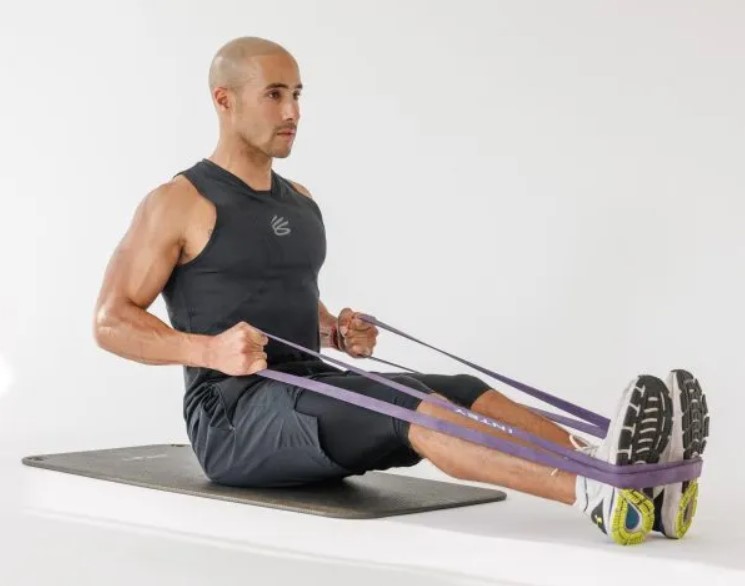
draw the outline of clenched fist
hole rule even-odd
[[[339,343],[337,348],[351,356],[356,358],[371,357],[377,342],[378,328],[371,324],[364,321],[359,317],[359,313],[347,307],[342,310],[337,319],[337,324],[339,335]]]
[[[227,330],[209,339],[207,354],[208,367],[233,376],[249,375],[267,368],[267,356],[263,348],[268,342],[268,337],[245,322],[240,322]]]

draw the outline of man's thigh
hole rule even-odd
[[[229,427],[218,422],[220,413],[215,413],[202,424],[194,445],[207,472],[206,462],[213,462],[211,479],[228,484],[247,486],[289,486],[343,477],[368,471],[413,466],[423,459],[413,449],[408,439],[410,423],[298,387],[272,380],[262,380],[235,401],[213,402],[227,406]],[[408,372],[378,374],[424,393],[437,392],[456,403],[469,407],[487,387],[485,383],[467,375],[414,374]],[[420,399],[348,371],[313,374],[307,377],[413,410],[418,409]],[[224,399],[238,394],[227,392],[233,383],[226,381],[216,387]]]
[[[333,461],[357,474],[372,470],[384,470],[389,468],[413,466],[423,459],[412,448],[408,439],[410,423],[307,390],[296,389],[295,409],[299,412],[317,418],[320,443],[324,451]],[[348,371],[340,374],[326,373],[309,377],[316,380],[412,410],[416,410],[422,400]],[[410,377],[408,373],[375,373],[424,393],[431,393],[432,389],[422,382]]]
[[[491,386],[479,378],[468,374],[454,374],[456,375],[407,373],[408,376],[420,382],[437,393],[444,396],[449,400],[454,403],[470,409],[475,401],[485,392],[491,388]]]

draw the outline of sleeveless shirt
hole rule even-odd
[[[205,247],[196,257],[174,268],[162,292],[172,327],[178,331],[216,336],[242,320],[262,330],[316,351],[320,350],[318,274],[326,258],[326,236],[321,210],[312,199],[296,191],[288,181],[272,171],[270,191],[257,191],[237,176],[208,159],[202,159],[192,167],[179,173],[192,183],[199,193],[215,205],[217,221]],[[204,394],[206,385],[228,377],[223,372],[204,367],[184,366],[184,417],[188,420]],[[270,339],[265,348],[268,367],[291,371],[293,363],[321,360]],[[246,378],[263,379],[255,374]]]

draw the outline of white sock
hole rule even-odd
[[[591,480],[577,474],[575,488],[576,499],[572,506],[579,509],[580,511],[585,512],[589,501],[588,486],[588,482],[592,482]]]
[[[590,497],[589,491],[593,492],[596,488],[592,479],[577,475],[576,479],[575,488],[576,499],[573,506],[585,513]],[[569,436],[570,441],[577,451],[581,451],[592,455],[596,451],[597,447],[588,443],[583,439],[571,434]]]

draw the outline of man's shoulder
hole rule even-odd
[[[286,179],[291,185],[295,190],[313,200],[313,198],[309,190],[305,186],[294,180]]]
[[[166,205],[170,205],[180,206],[191,203],[199,194],[195,186],[183,175],[177,175],[171,179],[157,186],[147,195],[162,202]]]
[[[201,197],[195,187],[184,176],[177,176],[160,184],[147,193],[140,204],[141,208],[149,214],[160,217],[183,218],[192,210]]]

